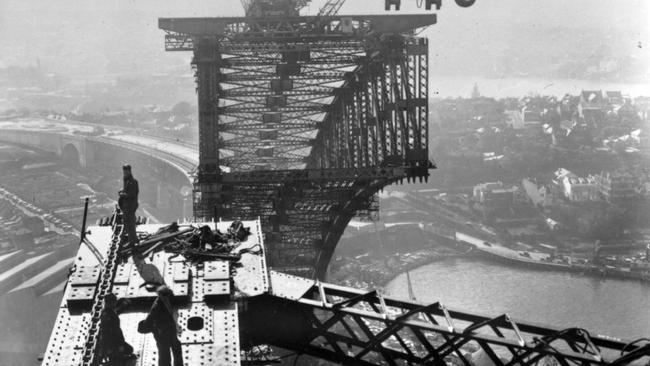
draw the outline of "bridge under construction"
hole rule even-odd
[[[387,185],[405,180],[426,180],[433,165],[428,156],[428,39],[412,36],[413,30],[435,24],[437,15],[335,15],[342,1],[330,1],[316,16],[299,16],[298,11],[303,2],[287,1],[257,1],[248,3],[246,17],[159,19],[159,27],[166,32],[165,45],[167,51],[192,51],[199,105],[199,164],[195,184],[194,214],[198,218],[261,219],[270,253],[269,264],[278,270],[323,279],[336,245],[351,218],[356,215],[372,217],[378,209],[375,193]]]
[[[295,362],[303,355],[348,365],[645,365],[650,359],[650,344],[646,340],[628,341],[592,334],[581,328],[555,329],[512,319],[509,315],[483,316],[449,308],[438,302],[428,305],[385,297],[380,292],[354,289],[323,282],[337,242],[353,215],[372,218],[378,209],[375,193],[393,182],[425,181],[434,165],[428,155],[429,61],[428,39],[414,36],[418,29],[436,24],[436,14],[398,15],[337,15],[343,1],[329,0],[316,16],[300,16],[300,9],[308,3],[304,0],[244,0],[245,17],[159,19],[167,51],[192,51],[199,105],[199,163],[194,182],[194,222],[180,223],[174,232],[161,225],[139,225],[141,250],[174,293],[173,304],[178,310],[184,363],[188,365],[254,365],[280,363],[286,357]],[[135,348],[134,365],[156,365],[158,356],[153,338],[136,329],[156,295],[147,291],[141,268],[127,253],[132,250],[123,238],[122,214],[118,210],[89,231],[82,229],[82,243],[69,279],[42,365],[101,365],[98,342],[102,328],[101,315],[109,292],[130,300],[132,305],[121,317],[125,340]],[[226,232],[233,224],[219,219],[243,221],[249,235],[227,239],[220,252],[190,247],[183,235],[198,234],[207,226],[211,232]],[[400,1],[386,0],[386,9],[399,9]],[[439,1],[425,1],[428,7],[441,5]],[[461,7],[474,1],[457,1]]]

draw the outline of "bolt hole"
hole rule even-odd
[[[203,329],[204,325],[204,319],[201,317],[194,316],[196,317],[190,317],[187,322],[187,328],[192,331],[197,331]]]

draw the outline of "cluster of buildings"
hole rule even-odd
[[[541,126],[544,122],[563,121],[569,121],[592,124],[604,121],[606,116],[636,118],[646,121],[649,114],[650,98],[646,97],[628,98],[623,96],[622,91],[583,90],[578,96],[566,95],[559,99],[554,96],[525,97],[520,100],[516,109],[507,109],[506,111],[510,118],[508,124],[515,129],[523,129],[530,126]]]
[[[622,238],[634,228],[645,225],[643,219],[650,211],[641,203],[650,200],[650,171],[645,158],[650,150],[648,125],[650,114],[650,97],[629,98],[619,91],[584,90],[577,95],[554,96],[530,96],[495,100],[474,95],[469,99],[448,99],[435,106],[433,122],[438,121],[437,154],[444,157],[448,166],[452,166],[441,181],[453,191],[457,186],[472,187],[470,191],[464,189],[458,207],[473,220],[480,220],[496,228],[513,242],[554,242],[559,234],[565,242],[574,238]],[[445,205],[452,206],[451,199],[445,199]],[[576,172],[557,168],[568,167]]]
[[[498,182],[481,183],[473,187],[471,208],[485,220],[503,233],[505,240],[513,243],[522,242],[553,242],[553,238],[548,236],[548,230],[565,234],[595,236],[601,230],[609,230],[613,233],[622,233],[642,216],[638,216],[643,210],[634,209],[628,218],[616,217],[621,213],[616,210],[635,202],[644,201],[650,198],[650,183],[641,184],[639,178],[632,175],[618,172],[604,172],[581,176],[565,169],[558,169],[550,181],[540,184],[532,179],[524,178],[521,185],[515,185]],[[544,208],[543,212],[535,208]]]
[[[554,172],[554,177],[549,184],[538,184],[529,179],[524,179],[522,184],[527,195],[536,206],[549,206],[559,199],[571,202],[605,201],[609,203],[626,203],[644,196],[649,197],[648,182],[643,182],[637,177],[627,173],[612,172],[603,172],[581,177],[570,171],[561,168]]]
[[[515,195],[519,190],[517,186],[510,186],[506,185],[502,182],[498,181],[499,182],[492,182],[477,184],[473,189],[473,199],[483,207],[489,209],[507,208],[513,205],[515,201]]]
[[[598,176],[591,174],[585,177],[581,177],[563,168],[559,168],[554,174],[554,178],[552,182],[553,191],[556,192],[556,196],[560,196],[570,201],[574,202],[595,201],[600,199],[600,193],[599,180]]]
[[[510,108],[506,109],[506,124],[515,130],[535,135],[541,131],[546,135],[550,136],[552,145],[564,147],[578,147],[582,145],[597,147],[598,144],[603,149],[637,152],[636,148],[641,143],[639,136],[642,130],[638,129],[640,122],[649,120],[650,114],[650,97],[627,98],[619,91],[584,90],[577,96],[566,95],[559,99],[553,96],[543,97],[528,97],[521,99],[514,109]]]

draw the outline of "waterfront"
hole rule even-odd
[[[517,319],[549,325],[559,328],[573,327],[579,325],[595,333],[630,339],[647,336],[650,332],[650,286],[639,282],[610,279],[603,280],[591,277],[559,272],[538,271],[499,265],[476,259],[459,258],[440,261],[421,267],[410,272],[413,288],[419,302],[428,303],[439,301],[449,307],[495,316],[506,313]],[[406,274],[400,274],[386,286],[386,291],[391,297],[407,298]]]

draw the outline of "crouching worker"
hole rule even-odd
[[[105,365],[124,365],[127,360],[137,358],[133,353],[133,347],[125,341],[123,333],[120,326],[120,320],[119,315],[129,303],[125,301],[118,305],[117,297],[112,293],[105,295],[105,305],[100,316],[100,337],[98,341],[100,356],[100,360],[105,361]]]
[[[137,329],[141,333],[152,333],[156,342],[158,353],[158,366],[171,366],[171,356],[173,354],[174,366],[183,366],[183,360],[181,344],[178,338],[177,329],[176,312],[173,310],[171,302],[173,293],[167,286],[161,285],[156,290],[158,295],[152,306],[146,319],[140,322]]]

